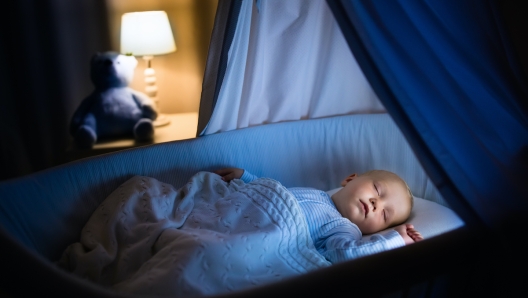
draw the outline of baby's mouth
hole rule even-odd
[[[361,204],[362,204],[365,215],[365,219],[367,216],[367,215],[369,212],[368,206],[363,202],[360,200]]]

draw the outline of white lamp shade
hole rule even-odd
[[[131,54],[135,56],[149,56],[165,54],[176,51],[176,46],[166,11],[147,11],[143,12],[133,12],[123,14],[121,25],[121,54]]]

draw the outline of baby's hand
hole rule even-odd
[[[220,169],[213,172],[223,177],[222,178],[222,180],[228,182],[234,179],[240,179],[244,172],[244,170],[243,169],[235,168],[223,168],[225,169]]]
[[[394,228],[401,236],[405,242],[406,245],[423,240],[422,236],[419,232],[415,230],[413,225],[411,224],[404,224],[397,226]]]
[[[420,232],[414,229],[414,226],[410,224],[408,224],[407,227],[407,235],[410,237],[416,242],[420,241],[424,239]]]

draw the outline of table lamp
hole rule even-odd
[[[121,49],[121,53],[127,55],[142,56],[147,63],[147,67],[144,72],[146,86],[145,93],[153,99],[159,111],[159,104],[157,94],[156,78],[154,69],[152,67],[152,60],[154,55],[158,55],[170,53],[176,51],[176,46],[166,11],[145,11],[143,12],[132,12],[123,14],[121,22],[121,39],[120,43]],[[158,117],[154,123],[155,126],[160,126],[168,124],[171,121],[164,115],[159,112]]]

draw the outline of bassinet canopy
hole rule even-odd
[[[286,148],[273,152],[262,150],[263,136],[276,133],[275,126],[284,129],[276,135],[278,144],[304,132],[315,152],[333,152],[325,145],[325,135],[316,145],[313,131],[324,123],[334,125],[327,128],[342,132],[341,123],[364,124],[363,120],[329,119],[296,125],[294,120],[360,113],[389,113],[429,177],[448,204],[466,223],[465,227],[407,247],[339,264],[283,282],[224,296],[229,297],[247,297],[320,294],[330,297],[351,294],[374,296],[395,292],[401,296],[438,296],[463,287],[464,294],[513,294],[521,290],[521,275],[515,275],[513,269],[525,260],[526,246],[517,240],[524,231],[523,215],[528,209],[524,170],[528,168],[528,115],[520,104],[528,98],[526,81],[514,54],[495,0],[428,0],[364,1],[346,0],[310,1],[220,0],[204,78],[197,139],[143,147],[80,161],[30,176],[0,184],[1,198],[0,255],[3,269],[1,285],[8,293],[51,294],[110,297],[126,296],[108,291],[54,269],[49,260],[56,260],[58,251],[74,238],[98,203],[128,175],[153,173],[168,181],[182,181],[197,169],[244,161],[242,154],[259,154],[274,161],[287,161]],[[12,220],[24,215],[34,216],[33,223],[43,223],[66,237],[39,252],[38,245],[47,242],[44,225],[33,230],[27,222]],[[296,172],[290,176],[276,172],[287,184],[303,174]],[[265,125],[252,131],[239,128],[286,121],[282,126]],[[212,165],[198,159],[207,154],[219,156]],[[232,157],[222,141],[238,145]],[[32,284],[19,289],[14,285],[21,280],[29,280]],[[329,187],[328,182],[313,178],[316,187]],[[255,157],[245,163],[256,167],[263,162]],[[247,144],[241,137],[256,133]],[[31,202],[35,205],[21,207],[19,201]],[[351,280],[362,286],[350,289]],[[291,147],[300,150],[303,144],[295,144]],[[281,13],[286,19],[277,18],[274,13]],[[269,170],[273,165],[264,165],[261,169]],[[68,212],[76,204],[76,213]],[[202,148],[203,143],[215,148]],[[32,202],[28,194],[37,196]]]

